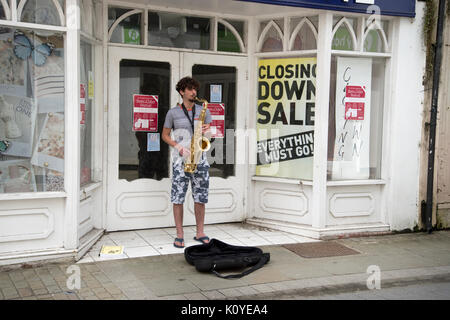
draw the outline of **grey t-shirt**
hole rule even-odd
[[[169,128],[173,129],[174,141],[186,148],[190,148],[191,139],[193,133],[191,123],[182,109],[181,105],[177,104],[176,106],[172,108],[167,112],[164,124],[164,128]],[[203,106],[195,104],[194,124],[194,128],[196,128],[201,111]],[[212,122],[212,118],[209,110],[207,109],[204,123],[208,124]],[[177,153],[175,148],[173,154],[174,157],[179,157],[178,151]],[[188,111],[189,118],[192,119],[192,111]]]

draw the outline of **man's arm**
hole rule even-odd
[[[180,155],[184,155],[188,156],[190,153],[190,151],[186,148],[182,147],[181,145],[176,143],[172,138],[171,140],[170,134],[172,129],[170,128],[163,127],[162,136],[163,141],[167,143],[168,145],[177,149]]]
[[[212,118],[209,109],[207,109],[206,114],[205,121],[202,126],[202,131],[203,135],[210,139],[211,137],[210,125],[212,121]]]

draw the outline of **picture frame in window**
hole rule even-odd
[[[9,145],[8,149],[2,154],[9,156],[16,156],[28,158],[32,156],[34,134],[36,119],[36,106],[33,99],[3,94],[0,94],[0,138],[8,141]]]
[[[31,163],[37,166],[46,168],[60,172],[64,172],[64,114],[60,113],[47,113],[45,119],[44,124],[41,131],[32,156]]]
[[[36,183],[33,168],[29,160],[8,160],[6,161],[0,161],[0,193],[9,193],[32,192],[36,192]]]

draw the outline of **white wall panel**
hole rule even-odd
[[[304,185],[257,181],[255,182],[254,207],[255,207],[254,214],[247,218],[259,218],[268,219],[311,225],[310,202],[312,190],[312,187]]]
[[[387,190],[387,203],[386,203],[388,222],[392,230],[413,229],[418,222],[420,209],[419,196],[420,150],[424,95],[424,88],[422,84],[425,61],[425,51],[422,38],[418,36],[422,33],[422,20],[425,2],[416,2],[416,19],[400,18],[396,23],[397,30],[393,38],[394,51],[395,55],[392,62],[393,76],[392,85],[388,92],[391,96],[391,103],[387,108],[390,129],[387,133],[386,141],[389,147],[386,151],[388,177]]]
[[[207,215],[214,214],[232,214],[237,204],[238,198],[236,194],[232,189],[225,188],[223,189],[213,189],[209,190],[208,201],[205,207],[205,211]],[[192,199],[192,193],[190,188],[186,196],[186,201],[188,205],[188,211],[194,216],[194,203]]]
[[[24,240],[45,239],[54,231],[54,213],[49,212],[48,208],[38,208],[36,209],[20,209],[0,210],[0,242],[11,242]]]
[[[382,219],[381,193],[382,185],[361,185],[359,186],[329,186],[327,189],[327,197],[328,201],[327,206],[327,226],[333,226],[379,224],[383,222]]]
[[[375,208],[374,198],[371,193],[335,193],[330,200],[330,212],[334,218],[339,218],[348,217],[365,216],[369,216],[374,213],[374,206]]]
[[[170,196],[168,192],[131,192],[129,193],[124,193],[119,196],[117,200],[117,206],[118,214],[123,218],[153,216],[164,216],[169,214],[171,210]]]
[[[27,252],[35,250],[63,249],[63,243],[65,231],[63,222],[64,220],[64,211],[65,199],[61,198],[56,199],[9,200],[11,201],[1,201],[0,218],[0,259],[2,254],[14,252],[20,254],[21,251]]]

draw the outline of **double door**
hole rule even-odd
[[[181,102],[181,97],[175,89],[176,84],[183,76],[193,76],[202,84],[197,96],[209,101],[211,107],[217,108],[213,114],[215,138],[211,139],[211,148],[208,154],[210,165],[210,177],[209,200],[206,206],[205,224],[242,221],[244,217],[243,205],[246,163],[235,163],[243,157],[236,154],[245,148],[245,140],[235,138],[235,130],[242,130],[245,126],[247,91],[247,59],[243,57],[143,49],[109,46],[108,91],[107,167],[107,206],[106,223],[108,231],[143,229],[174,226],[172,207],[170,200],[172,172],[171,149],[161,138],[162,130],[167,111]],[[143,111],[141,106],[132,103],[135,95],[151,96],[152,118],[157,114],[157,124],[152,128],[134,128],[136,113]],[[195,225],[194,205],[190,186],[184,204],[184,225]]]

